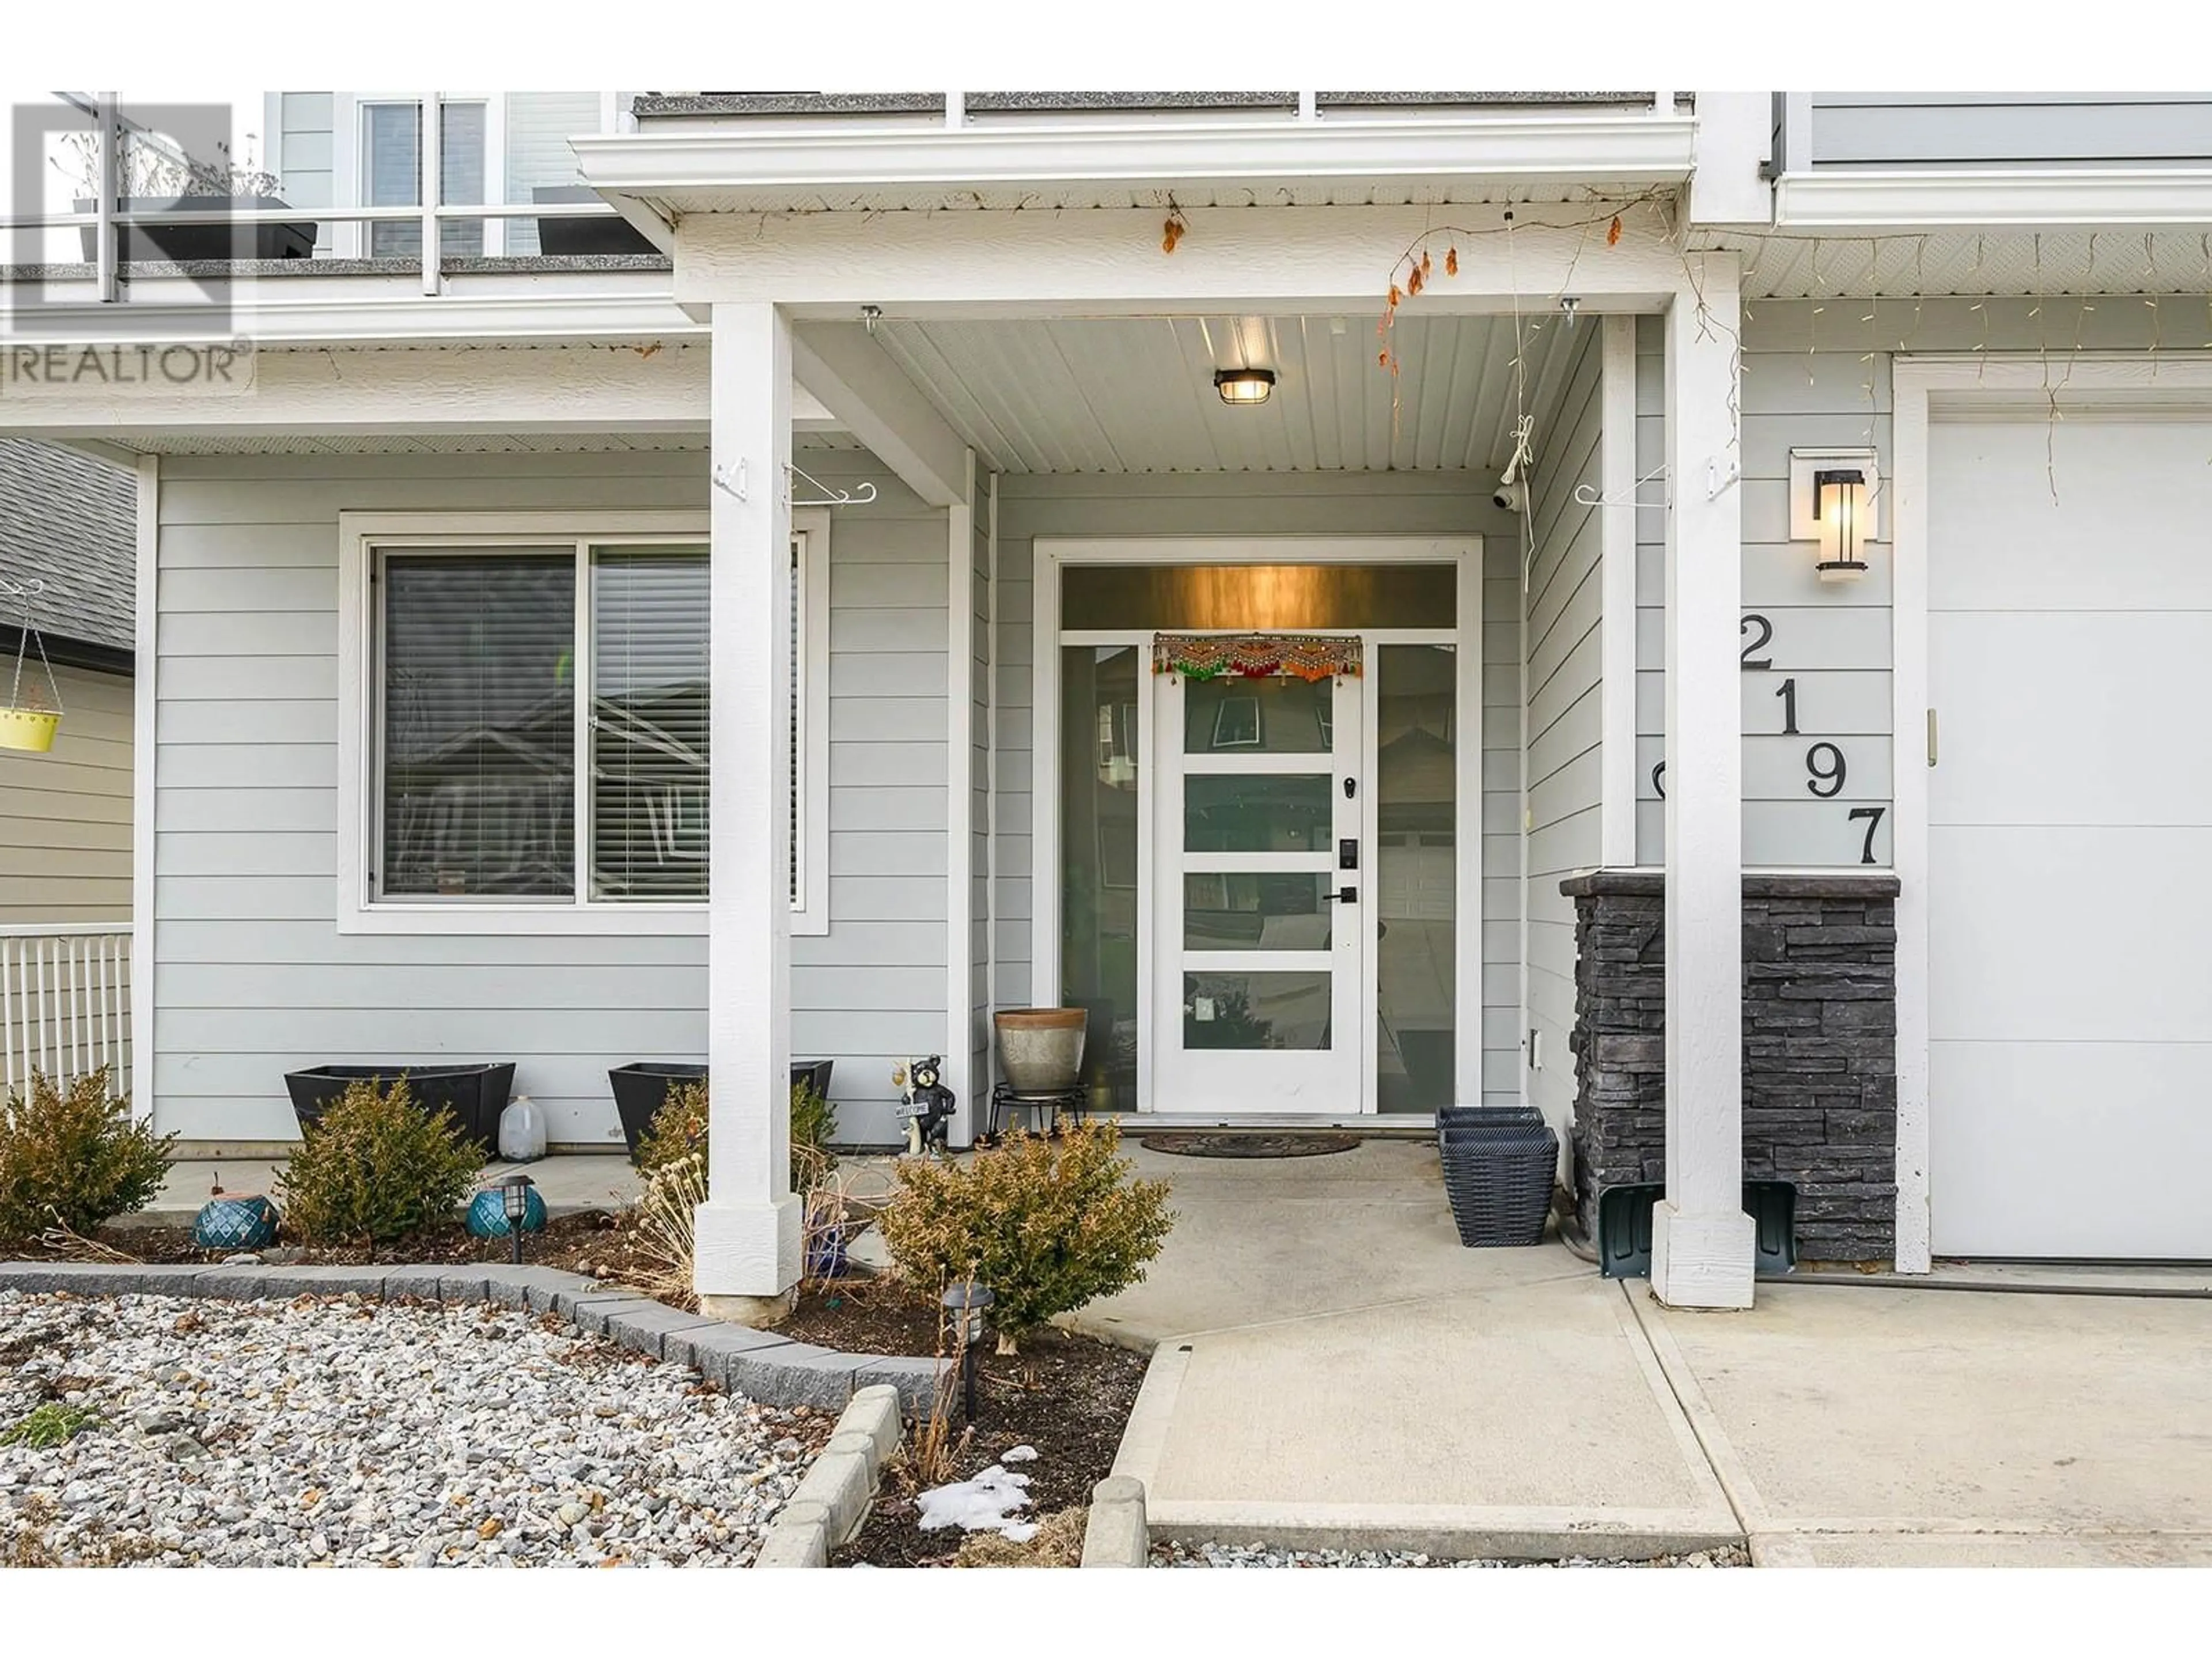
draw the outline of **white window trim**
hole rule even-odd
[[[800,786],[798,826],[791,852],[796,878],[789,932],[794,935],[826,935],[830,930],[829,865],[830,791],[830,655],[831,514],[825,508],[799,508],[791,511],[792,536],[798,547],[799,660],[794,665],[793,706],[798,721],[793,756]]]
[[[407,902],[374,899],[369,887],[370,850],[376,846],[377,687],[373,631],[377,611],[371,587],[376,551],[397,546],[539,546],[566,542],[683,539],[704,544],[710,538],[708,514],[684,510],[589,513],[341,514],[338,665],[339,731],[336,918],[340,934],[495,935],[703,935],[707,931],[708,902],[648,903]]]
[[[421,112],[435,105],[482,103],[486,109],[483,206],[505,206],[506,94],[496,92],[431,92],[376,91],[333,94],[333,196],[338,207],[359,207],[366,203],[368,156],[362,128],[370,105],[413,105]],[[334,239],[331,252],[337,257],[363,257],[372,239],[363,223],[354,222],[336,227],[345,245]],[[493,217],[483,220],[483,257],[495,257],[505,253],[507,220]]]

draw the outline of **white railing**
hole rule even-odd
[[[130,1022],[131,985],[131,935],[125,924],[0,925],[0,1088],[10,1095],[27,1090],[34,1070],[60,1082],[108,1066],[114,1092],[127,1095],[132,1087]]]

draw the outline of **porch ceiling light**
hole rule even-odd
[[[1216,369],[1213,378],[1214,386],[1222,402],[1233,406],[1255,406],[1265,403],[1271,396],[1277,377],[1273,370],[1256,368],[1242,368],[1231,369]]]
[[[1814,478],[1814,517],[1817,526],[1820,558],[1816,568],[1822,581],[1856,580],[1869,569],[1863,556],[1868,507],[1868,482],[1864,470],[1853,467],[1816,471]]]

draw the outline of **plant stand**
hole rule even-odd
[[[1002,1135],[1001,1125],[1009,1123],[1016,1113],[1028,1113],[1036,1133],[1055,1137],[1059,1132],[1059,1114],[1066,1110],[1082,1123],[1089,1109],[1089,1087],[1080,1084],[1057,1091],[1018,1091],[1009,1084],[1000,1081],[991,1091],[983,1132],[975,1137],[974,1144],[981,1148],[997,1145]]]

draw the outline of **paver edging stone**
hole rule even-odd
[[[901,1400],[896,1389],[886,1384],[859,1389],[844,1408],[823,1452],[817,1455],[792,1497],[772,1520],[753,1563],[755,1568],[825,1568],[830,1551],[856,1535],[864,1523],[879,1483],[883,1464],[901,1440]]]
[[[406,1264],[385,1267],[301,1265],[287,1267],[48,1262],[0,1261],[0,1290],[103,1296],[147,1294],[255,1300],[354,1293],[389,1300],[433,1298],[455,1304],[484,1303],[559,1317],[634,1351],[690,1365],[726,1387],[766,1405],[848,1407],[861,1394],[883,1394],[910,1411],[926,1408],[937,1364],[930,1358],[844,1353],[793,1340],[777,1334],[689,1314],[621,1287],[542,1266]]]

